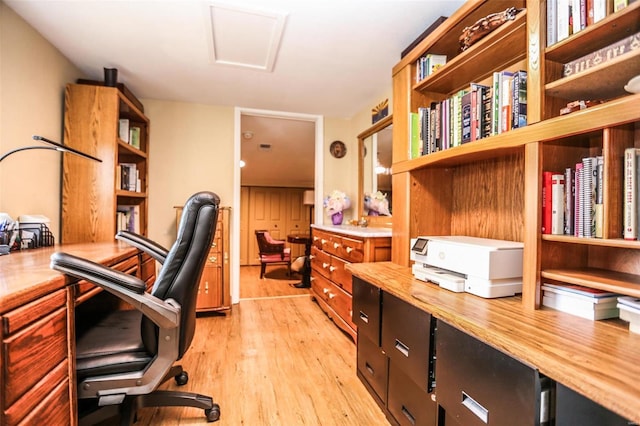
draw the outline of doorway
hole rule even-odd
[[[243,224],[247,223],[242,217],[243,213],[242,198],[243,185],[260,186],[311,188],[315,189],[315,206],[322,202],[323,160],[323,116],[241,108],[235,108],[234,148],[234,202],[232,214],[232,230],[237,230],[231,234],[231,287],[232,303],[238,303],[240,299],[241,271],[240,264],[241,250],[248,237],[248,229],[243,229]],[[287,143],[285,139],[297,128],[311,128],[311,152],[313,156],[313,176],[304,181],[304,174],[298,169],[300,156],[310,154],[301,154],[292,143],[296,142],[295,138]],[[321,221],[321,209],[314,209],[313,223]],[[240,167],[240,160],[244,160],[246,165],[243,171]],[[284,166],[280,160],[289,160],[290,166]],[[258,169],[262,169],[262,175],[252,173]],[[272,127],[268,137],[266,131],[267,127]],[[288,176],[288,183],[282,182]],[[254,169],[249,173],[250,164]],[[297,144],[303,143],[298,139]]]

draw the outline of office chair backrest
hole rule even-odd
[[[164,300],[170,298],[176,300],[181,305],[181,325],[179,355],[180,359],[191,343],[195,330],[197,290],[206,259],[215,233],[219,206],[219,198],[216,194],[209,192],[199,192],[190,197],[183,209],[176,240],[172,246],[160,271],[151,292],[154,296]],[[158,329],[151,321],[143,317],[142,324],[142,336],[146,349],[151,353],[157,353],[157,341]]]

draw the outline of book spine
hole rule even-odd
[[[603,19],[607,16],[607,0],[593,0],[593,22],[596,23]]]
[[[580,161],[580,163],[576,163],[575,170],[575,175],[574,179],[575,183],[574,196],[574,236],[579,237],[583,237],[582,216],[582,205],[581,201],[582,183],[583,170],[582,169],[583,165]]]
[[[462,116],[462,139],[461,141],[463,144],[471,141],[471,94],[472,93],[468,92],[463,95],[461,102]]]
[[[501,87],[501,92],[500,96],[501,100],[501,117],[500,122],[501,132],[506,132],[511,130],[511,117],[512,99],[511,101],[512,93],[512,84],[513,74],[509,73],[503,72]]]
[[[521,70],[514,74],[513,95],[513,103],[514,101],[512,117],[513,122],[512,126],[515,128],[525,127],[527,124],[527,71]]]
[[[595,202],[594,195],[595,194],[593,181],[595,168],[593,156],[582,159],[583,167],[583,175],[581,199],[583,205],[582,218],[584,237],[593,237],[595,232],[594,211],[594,206]]]
[[[500,105],[500,97],[499,97],[501,85],[500,84],[501,74],[498,72],[494,72],[492,82],[492,89],[493,97],[492,95],[491,130],[491,135],[496,135],[500,133],[499,119],[500,115],[499,111]]]
[[[636,160],[636,148],[626,148],[624,152],[624,200],[623,213],[624,227],[623,238],[626,240],[637,240],[637,218],[636,211],[637,207],[636,192],[636,169],[637,165]]]
[[[492,106],[491,102],[492,98],[492,87],[484,87],[482,94],[482,112],[481,129],[482,127],[481,136],[483,138],[488,137],[492,135],[491,112]]]
[[[436,146],[436,139],[435,135],[436,129],[436,107],[437,103],[432,101],[430,108],[430,127],[429,144],[430,144],[429,148],[429,152],[432,153],[437,151]]]
[[[557,0],[557,35],[556,39],[558,43],[559,42],[569,37],[570,33],[569,27],[570,11],[570,0]]]
[[[543,171],[542,198],[542,227],[541,232],[544,234],[551,234],[552,208],[552,180],[553,172],[549,171]]]
[[[596,166],[595,177],[595,210],[594,214],[595,230],[595,238],[603,238],[604,214],[604,156],[596,156],[595,162]]]
[[[563,174],[553,174],[551,178],[551,222],[551,234],[558,235],[562,235],[564,232],[564,193],[565,189],[564,176]]]
[[[547,47],[551,46],[557,42],[557,0],[547,0],[547,12],[546,10],[547,18],[547,36],[546,43]]]
[[[411,124],[410,139],[410,154],[409,158],[413,159],[419,157],[420,150],[419,141],[420,141],[419,134],[419,117],[417,113],[412,112],[410,115]]]
[[[574,171],[570,168],[566,168],[564,173],[565,185],[565,196],[564,207],[565,211],[564,216],[564,235],[573,235],[574,231],[574,214],[573,207],[575,194],[574,193],[575,186],[574,185]]]

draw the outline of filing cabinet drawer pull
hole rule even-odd
[[[407,418],[412,425],[415,425],[415,419],[414,417],[407,408],[403,405],[402,404],[401,410],[402,414]]]
[[[359,316],[360,318],[363,322],[368,324],[369,320],[367,315],[361,311],[360,310]]]
[[[338,249],[336,248],[340,247],[340,244],[338,243],[334,243],[334,249]]]
[[[353,248],[351,247],[346,247],[346,251],[348,254],[352,252],[353,250]]]
[[[368,362],[365,362],[365,367],[367,371],[372,375],[370,376],[375,376],[375,370],[372,368]]]
[[[395,342],[395,348],[400,352],[406,357],[408,357],[409,353],[409,347],[404,344],[400,341],[396,339]]]
[[[462,404],[467,408],[475,415],[486,424],[488,423],[488,410],[472,398],[466,393],[462,390]]]

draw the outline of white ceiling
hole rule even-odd
[[[394,0],[237,0],[215,1],[192,0],[3,0],[6,4],[36,29],[78,67],[88,79],[103,80],[103,67],[118,68],[118,79],[140,98],[167,100],[322,115],[329,117],[347,118],[382,101],[379,94],[388,92],[391,85],[391,69],[400,59],[400,53],[440,16],[448,16],[464,2],[460,0],[426,0],[416,1]],[[229,62],[245,62],[252,66],[227,65]],[[212,25],[212,16],[221,19]]]

